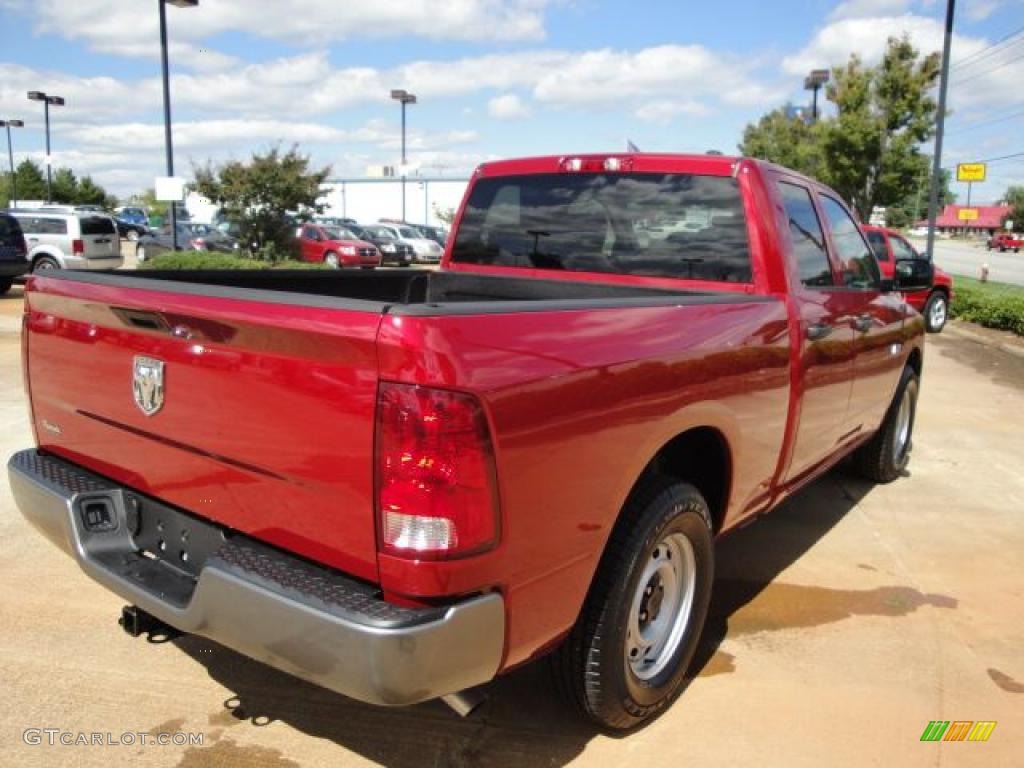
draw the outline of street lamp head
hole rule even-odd
[[[166,3],[173,6],[181,8],[195,7],[199,5],[198,0],[162,0]]]
[[[0,127],[23,127],[25,123],[21,120],[0,120]]]
[[[63,97],[55,96],[47,96],[46,101],[51,105],[57,106],[61,106],[65,105],[65,100]]]
[[[38,101],[45,101],[47,97],[45,93],[40,91],[30,91],[26,94],[29,100]]]
[[[415,104],[417,100],[417,97],[403,89],[393,89],[390,93],[391,98],[405,104]]]
[[[808,90],[821,87],[830,80],[830,71],[827,69],[817,69],[810,72],[805,79],[804,88]]]

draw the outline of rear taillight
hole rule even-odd
[[[81,239],[74,239],[72,242],[72,253],[76,255],[80,254],[84,254],[84,241]]]
[[[384,382],[378,392],[376,449],[377,469],[377,504],[380,546],[383,552],[415,559],[443,559],[478,553],[496,546],[499,535],[497,495],[494,457],[487,422],[478,399],[467,394],[410,385]]]
[[[194,238],[190,240],[189,245],[192,249],[197,250],[204,250],[206,247],[206,241],[202,238]]]

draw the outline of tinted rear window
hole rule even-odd
[[[83,236],[88,235],[101,235],[114,233],[116,229],[114,222],[111,218],[98,216],[84,216],[80,218],[81,232]]]
[[[733,178],[679,174],[540,174],[479,180],[474,186],[453,246],[452,261],[488,265],[700,279],[733,282],[750,282],[752,276],[746,224],[737,183]]]

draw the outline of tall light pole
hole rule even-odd
[[[928,220],[928,231],[926,249],[929,258],[933,258],[935,234],[935,226],[938,210],[939,187],[941,183],[941,161],[944,133],[944,123],[948,85],[951,42],[954,19],[955,0],[947,0],[944,36],[943,56],[940,76],[939,93],[936,117],[937,121],[932,173],[929,197]]]
[[[13,156],[11,136],[11,127],[23,127],[25,123],[21,120],[0,120],[0,127],[6,127],[8,149],[11,180],[11,192],[10,207],[16,207],[17,203],[17,195],[15,169],[13,161]]]
[[[816,122],[818,118],[818,93],[821,87],[830,80],[830,73],[828,69],[817,69],[811,71],[805,79],[804,84],[804,89],[813,91],[812,106],[812,121]]]
[[[406,105],[417,103],[417,96],[402,89],[395,89],[390,92],[391,98],[400,102],[401,108],[401,132],[402,198],[402,221],[406,222]]]
[[[163,93],[166,169],[168,178],[174,176],[172,137],[171,124],[168,48],[165,5],[170,4],[180,8],[196,7],[199,0],[157,0],[159,9],[159,17],[161,52]],[[169,206],[172,243],[172,250],[177,251],[177,228],[176,201],[171,200]]]
[[[56,106],[61,106],[65,105],[65,101],[63,97],[53,95],[49,95],[40,91],[30,91],[27,95],[29,100],[38,101],[42,101],[44,105],[45,137],[46,145],[46,155],[45,159],[46,169],[46,175],[47,203],[51,202],[52,198],[51,193],[51,170],[52,164],[50,138],[49,109],[51,105]]]

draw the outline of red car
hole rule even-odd
[[[948,318],[950,305],[954,297],[953,280],[951,276],[938,267],[934,267],[933,283],[930,288],[906,293],[907,302],[924,315],[927,332],[940,333]],[[895,258],[903,259],[928,260],[927,256],[917,251],[898,231],[881,227],[866,225],[862,228],[876,256],[883,276],[890,279],[894,276]]]
[[[893,482],[909,463],[924,350],[924,322],[897,291],[929,285],[931,262],[902,260],[886,282],[855,219],[835,192],[797,173],[747,157],[635,154],[536,157],[487,163],[472,175],[439,271],[243,271],[51,273],[30,277],[24,303],[24,375],[35,445],[11,458],[8,484],[25,518],[95,580],[127,602],[122,626],[133,634],[176,629],[204,636],[285,672],[365,702],[396,706],[442,697],[462,714],[472,707],[473,687],[552,652],[560,684],[584,715],[610,729],[628,729],[661,712],[684,687],[712,598],[716,538],[770,510],[848,455],[864,478]],[[68,612],[95,595],[71,582],[63,596]],[[130,701],[139,684],[114,677],[109,685]],[[83,377],[119,386],[81,387]]]
[[[1024,240],[1018,236],[1008,232],[1002,232],[994,235],[987,240],[986,244],[987,250],[997,250],[1000,252],[1011,250],[1018,253],[1024,244]]]
[[[351,267],[374,268],[381,265],[381,254],[373,244],[359,239],[356,235],[343,227],[310,223],[305,223],[299,229],[298,236],[301,258],[305,262],[323,263],[336,268]]]

